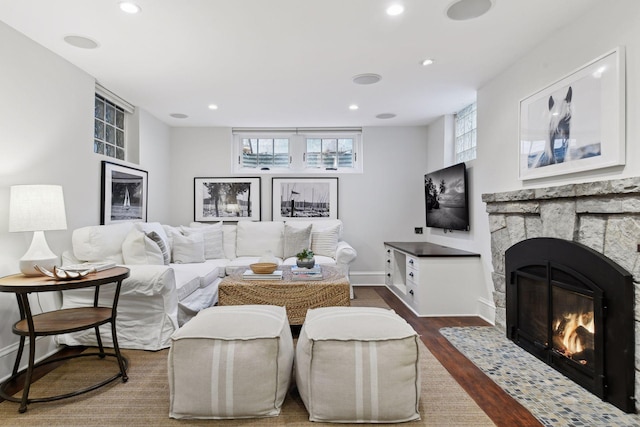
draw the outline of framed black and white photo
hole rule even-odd
[[[259,221],[261,217],[261,203],[260,199],[261,185],[261,178],[257,177],[249,178],[213,178],[195,177],[194,182],[194,218],[196,222],[252,220]]]
[[[519,179],[525,180],[621,165],[625,163],[625,82],[624,49],[618,48],[587,64],[558,81],[520,101],[519,132]]]
[[[101,225],[131,221],[135,222],[142,221],[147,221],[148,175],[146,171],[105,161],[102,161],[101,188]]]
[[[272,217],[273,221],[312,218],[338,219],[338,178],[272,178],[272,205],[273,213]]]

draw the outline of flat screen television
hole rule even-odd
[[[460,163],[455,165],[429,173],[425,174],[424,178],[426,211],[426,227],[441,228],[446,230],[469,230],[468,188],[467,184],[466,167],[464,163]]]

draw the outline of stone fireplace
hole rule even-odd
[[[517,191],[482,195],[486,204],[490,222],[494,290],[494,300],[496,307],[496,326],[506,329],[510,322],[507,318],[507,283],[513,279],[506,276],[508,268],[505,264],[505,252],[514,245],[531,239],[550,238],[576,243],[600,254],[617,264],[632,275],[633,281],[632,287],[635,301],[640,298],[638,283],[640,275],[640,177],[626,179],[535,189],[526,189]],[[631,340],[640,343],[640,304],[636,304],[632,311],[630,325],[624,325]],[[631,369],[635,385],[635,402],[640,397],[639,352],[635,343],[630,352],[635,353],[635,367]],[[578,305],[588,303],[588,298],[578,298]],[[634,400],[631,396],[631,407]]]

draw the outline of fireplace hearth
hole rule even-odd
[[[599,397],[626,412],[635,412],[634,383],[634,291],[632,275],[607,257],[581,244],[561,239],[542,237],[522,240],[505,251],[506,306],[506,333],[509,339]]]

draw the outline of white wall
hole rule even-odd
[[[425,225],[423,178],[426,166],[426,127],[371,127],[363,129],[364,159],[364,174],[339,175],[339,217],[345,224],[344,239],[354,246],[358,253],[357,259],[352,266],[352,279],[354,283],[383,284],[384,257],[383,241],[424,240],[423,236],[413,234],[413,227]],[[231,128],[172,128],[171,133],[171,187],[172,201],[170,222],[175,225],[189,223],[194,218],[193,177],[221,177],[230,176],[231,166]],[[271,220],[271,175],[263,174],[261,182],[261,219]]]
[[[490,238],[486,206],[481,200],[480,194],[572,183],[623,178],[640,175],[640,120],[640,84],[637,77],[640,73],[640,2],[633,0],[619,0],[612,2],[605,2],[585,16],[577,18],[572,25],[561,29],[498,76],[479,89],[477,96],[478,120],[478,159],[468,163],[471,167],[470,175],[472,229],[469,242],[464,236],[437,236],[430,234],[430,240],[464,249],[472,249],[481,254],[485,269],[486,297],[492,292]],[[572,175],[553,177],[524,182],[518,181],[518,110],[520,100],[562,78],[571,72],[616,47],[626,46],[626,165]],[[430,151],[433,141],[429,140]]]
[[[0,70],[0,183],[0,276],[19,272],[18,259],[26,252],[31,240],[31,233],[8,233],[9,186],[17,184],[58,184],[64,187],[68,230],[46,232],[46,237],[52,250],[58,254],[71,247],[71,230],[84,226],[100,224],[100,203],[101,161],[108,158],[93,153],[93,111],[95,87],[95,79],[61,58],[0,22],[0,56],[2,63]],[[165,172],[169,165],[169,136],[168,127],[143,111],[139,111],[140,150],[141,165],[131,165],[149,170],[150,177],[149,218],[161,220],[168,216],[168,177]],[[8,376],[14,362],[17,337],[11,333],[12,324],[19,319],[15,295],[0,293],[0,312],[3,320],[0,324],[0,380]],[[41,304],[46,311],[52,305],[53,297],[43,295],[39,298],[33,298],[34,310],[38,311]],[[53,349],[49,339],[39,339],[38,354],[45,354]]]

